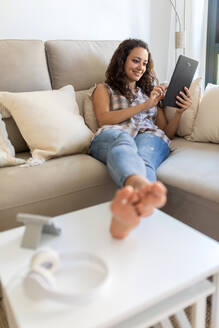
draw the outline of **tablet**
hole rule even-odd
[[[185,85],[188,89],[189,88],[194,76],[196,69],[198,65],[198,61],[182,55],[180,55],[177,62],[172,76],[166,92],[165,96],[163,100],[163,106],[179,107],[176,103],[176,96],[179,95],[179,92],[182,91],[184,92],[184,89]]]

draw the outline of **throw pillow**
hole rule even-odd
[[[92,137],[92,133],[85,124],[83,118],[79,113],[78,106],[76,102],[74,89],[70,84],[58,90],[26,92],[18,93],[2,92],[0,95],[0,101],[10,112],[29,147],[34,160],[39,160],[43,161],[54,157],[71,154],[85,152],[87,151]]]
[[[86,124],[93,133],[95,133],[99,128],[96,118],[95,112],[93,106],[92,99],[92,95],[96,87],[97,86],[94,86],[87,91],[87,94],[84,101],[84,113],[83,111],[85,122]]]
[[[219,85],[208,84],[205,90],[202,98],[197,116],[195,122],[193,131],[191,136],[187,139],[191,141],[208,142],[219,143],[219,111],[218,107],[219,101]]]
[[[193,81],[189,89],[191,94],[192,100],[192,104],[182,115],[177,131],[177,135],[183,137],[191,135],[199,106],[201,95],[202,82],[202,78],[197,78],[197,79]],[[166,106],[164,110],[168,122],[172,119],[175,113],[175,109],[174,107],[170,107]]]
[[[0,115],[0,167],[11,166],[12,166],[24,163],[25,162],[23,159],[15,158],[15,152],[14,148],[11,143],[8,137],[5,125],[5,123],[3,122],[1,114]]]

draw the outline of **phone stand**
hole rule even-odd
[[[55,236],[59,236],[61,233],[61,229],[55,226],[55,224],[51,222],[53,218],[44,216],[25,213],[20,213],[18,214],[17,215],[17,222],[21,222],[25,225],[25,229],[21,243],[21,247],[25,248],[36,249],[39,243],[41,238],[41,234],[44,233],[51,234]]]

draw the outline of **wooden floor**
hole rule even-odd
[[[2,302],[0,299],[0,328],[9,328],[6,317],[2,304]]]

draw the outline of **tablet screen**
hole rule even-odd
[[[176,96],[179,95],[180,90],[181,91],[185,92],[184,88],[185,86],[189,88],[193,79],[196,69],[198,65],[198,61],[195,60],[191,58],[181,55],[180,55],[177,62],[172,76],[166,92],[165,96],[163,100],[163,106],[179,107],[176,103]]]

